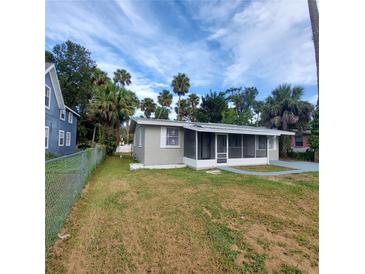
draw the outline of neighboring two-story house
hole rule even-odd
[[[50,153],[59,156],[75,153],[76,147],[77,121],[79,114],[65,105],[62,94],[55,67],[55,65],[51,63],[46,63],[45,66],[45,153]]]

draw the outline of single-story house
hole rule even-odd
[[[272,160],[279,160],[279,141],[278,139],[280,135],[295,135],[291,132],[259,127],[241,126],[237,125],[214,123],[205,123],[139,118],[133,118],[131,122],[130,130],[134,135],[134,139],[132,147],[132,153],[135,159],[141,163],[145,167],[184,165],[197,169],[212,168],[221,165],[227,165],[231,166],[268,164]]]
[[[295,135],[291,136],[291,149],[295,152],[304,152],[310,149],[309,140],[310,130],[301,131],[295,130],[291,130],[293,131]]]

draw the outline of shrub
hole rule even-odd
[[[299,152],[289,151],[288,153],[288,157],[293,158],[297,160],[308,161],[314,161],[314,151],[308,149],[306,152]]]

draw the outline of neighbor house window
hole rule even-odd
[[[274,136],[270,136],[269,138],[268,136],[269,144],[269,149],[271,150],[275,150],[275,137]]]
[[[68,122],[72,124],[73,120],[73,116],[72,112],[69,112],[68,115]]]
[[[47,125],[45,128],[45,149],[48,149],[49,139],[49,128]]]
[[[59,138],[58,145],[60,146],[64,146],[64,135],[65,135],[63,130],[59,130]]]
[[[301,135],[296,135],[295,138],[295,146],[300,147],[304,146],[303,145],[303,136]]]
[[[65,110],[64,109],[62,110],[61,108],[60,113],[60,119],[64,121],[65,119]]]
[[[261,150],[266,150],[267,146],[267,141],[266,136],[259,136],[258,139],[258,149]]]
[[[50,100],[51,94],[51,90],[46,84],[45,89],[45,107],[48,109],[50,109]]]
[[[179,141],[178,128],[176,127],[170,127],[166,128],[166,146],[177,146],[179,145]]]
[[[71,133],[70,132],[66,132],[66,146],[70,146],[71,142]]]

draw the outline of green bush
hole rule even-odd
[[[104,142],[103,143],[106,147],[106,152],[108,155],[112,155],[116,150],[117,144],[115,134],[114,136],[113,132],[108,132],[110,133],[105,134]]]
[[[57,156],[52,153],[46,153],[45,155],[45,159],[46,161],[57,157]]]
[[[306,152],[299,152],[289,151],[288,153],[288,157],[298,160],[307,161],[314,161],[314,151],[308,149]]]

